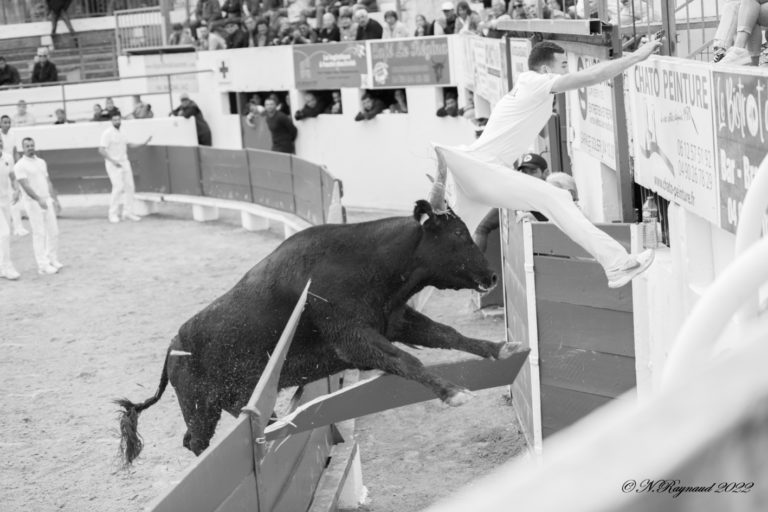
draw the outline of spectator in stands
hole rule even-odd
[[[303,107],[295,112],[294,116],[297,121],[308,118],[313,118],[324,112],[326,108],[325,103],[321,101],[315,93],[311,92],[306,92],[304,96],[305,103]]]
[[[324,43],[331,42],[339,42],[341,39],[339,28],[336,23],[336,18],[332,12],[326,12],[322,17],[322,27],[318,35],[318,42]]]
[[[408,109],[406,100],[405,89],[396,89],[394,92],[394,102],[390,105],[389,109],[390,113],[396,114],[401,113],[407,113]]]
[[[377,98],[375,100],[372,95],[367,91],[363,96],[361,102],[362,110],[355,116],[355,121],[370,120],[374,118],[385,109],[385,105],[383,101]]]
[[[326,113],[331,114],[342,114],[343,112],[341,99],[341,95],[340,91],[336,90],[332,91],[331,95],[332,101],[330,106],[326,109]]]
[[[357,25],[353,21],[352,13],[348,7],[343,7],[340,11],[338,23],[339,23],[340,41],[353,41],[357,39],[358,29]]]
[[[209,51],[210,40],[209,42],[210,33],[209,29],[207,25],[201,25],[196,29],[197,39],[195,46],[197,51]]]
[[[727,43],[730,37],[734,37],[733,44],[724,54],[719,62],[740,65],[751,65],[759,58],[762,38],[758,25],[768,26],[768,3],[764,0],[742,0],[738,5],[735,20],[733,14],[736,6],[726,5],[723,10],[723,15],[715,38],[722,40]],[[730,35],[735,32],[735,36]]]
[[[169,35],[168,45],[180,45],[182,36],[183,28],[182,24],[178,23],[172,24],[172,32],[170,36]]]
[[[268,22],[263,18],[256,21],[256,26],[254,40],[254,46],[259,47],[268,46],[272,45],[274,39],[274,35],[270,30]]]
[[[415,37],[420,37],[432,35],[431,32],[431,26],[424,15],[418,14],[415,19],[416,28],[414,34]]]
[[[287,103],[281,99],[279,95],[273,92],[267,97],[270,98],[275,102],[277,110],[281,112],[290,117],[291,112],[289,107]],[[285,98],[288,99],[288,97],[286,94]]]
[[[457,15],[452,1],[447,1],[442,3],[441,8],[443,15],[434,21],[432,31],[433,35],[449,35],[457,33]]]
[[[50,83],[58,81],[58,74],[57,69],[54,63],[50,62],[48,49],[44,47],[38,49],[37,54],[38,61],[34,65],[31,80],[32,83]]]
[[[76,35],[67,11],[73,0],[46,0],[46,4],[51,17],[51,38],[55,37],[59,20],[62,18],[71,34]]]
[[[22,190],[32,232],[33,247],[39,275],[48,275],[57,273],[63,266],[58,259],[58,238],[59,232],[55,212],[55,192],[50,180],[46,162],[36,155],[34,139],[27,137],[22,140],[23,155],[14,166],[14,174]]]
[[[67,118],[66,112],[63,108],[58,108],[55,111],[56,122],[55,120],[54,124],[57,125],[75,123],[72,121]]]
[[[298,22],[296,29],[294,29],[293,38],[293,44],[312,44],[317,42],[317,36],[316,32],[312,29],[306,21]]]
[[[182,116],[186,118],[194,117],[198,136],[198,144],[202,146],[212,146],[212,136],[210,128],[205,120],[203,115],[196,103],[190,99],[188,94],[185,91],[180,98],[181,105],[170,113],[174,116]]]
[[[383,26],[383,32],[382,39],[401,38],[406,38],[410,36],[409,32],[403,23],[398,20],[397,12],[393,11],[387,11],[384,15],[385,24]]]
[[[248,41],[248,47],[255,47],[256,27],[256,19],[251,16],[247,16],[243,21],[244,31],[246,34]]]
[[[106,120],[110,120],[116,115],[122,117],[119,109],[115,106],[114,101],[110,96],[105,99],[105,106],[103,115],[106,117]]]
[[[209,34],[208,38],[209,44],[209,50],[214,51],[227,49],[227,45],[226,38],[228,35],[226,31],[221,23],[217,23],[212,27],[209,28]]]
[[[154,116],[151,105],[142,101],[140,95],[134,95],[133,98],[134,104],[134,108],[131,114],[126,117],[129,119],[142,119],[153,118]]]
[[[20,75],[17,69],[13,65],[8,65],[4,57],[0,56],[0,86],[16,85],[21,83]]]
[[[93,107],[93,116],[91,120],[94,121],[99,122],[107,120],[109,120],[104,116],[104,112],[100,104],[95,104]]]
[[[239,19],[230,17],[228,17],[225,22],[226,42],[227,48],[231,49],[236,48],[248,48],[248,35],[240,27]]]
[[[459,117],[460,111],[456,97],[452,95],[446,95],[444,102],[444,105],[437,110],[436,115],[439,117],[444,117],[448,116],[453,117]]]
[[[567,19],[568,17],[565,12],[563,8],[562,0],[548,0],[547,6],[550,10],[550,19]]]
[[[481,19],[479,15],[471,9],[468,2],[464,0],[461,0],[457,5],[456,10],[457,16],[455,33],[462,33],[479,34],[479,28]]]
[[[503,38],[504,32],[497,29],[498,22],[512,19],[506,12],[506,7],[503,0],[496,0],[492,5],[489,19],[485,23],[481,24],[481,30],[487,37],[496,38]],[[521,3],[521,0],[513,0],[514,2]]]
[[[232,18],[239,19],[243,14],[243,4],[242,0],[226,0],[221,6],[221,10],[225,18]]]
[[[214,22],[222,17],[222,9],[219,0],[198,0],[195,12],[197,26],[204,24],[210,27]]]
[[[356,0],[356,5],[358,5],[365,9],[368,12],[379,12],[378,4],[378,0]]]
[[[354,19],[358,26],[356,40],[364,40],[381,39],[383,34],[383,28],[378,22],[368,17],[368,12],[364,9],[358,9],[354,14]]]
[[[523,0],[512,0],[509,12],[511,19],[528,19],[528,14]]]
[[[273,94],[265,100],[264,107],[264,111],[267,125],[271,133],[273,142],[272,151],[287,153],[291,154],[295,153],[295,142],[298,132],[290,117],[284,113],[278,110],[278,105]]]
[[[13,117],[13,124],[16,126],[30,126],[35,124],[36,120],[34,116],[28,111],[26,102],[24,100],[20,100],[17,104],[17,111]]]

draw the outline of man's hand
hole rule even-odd
[[[41,209],[46,210],[48,209],[48,206],[46,200],[42,198],[38,198],[37,201]]]
[[[660,50],[663,44],[664,36],[663,31],[653,35],[651,41],[646,41],[634,52],[643,60],[644,60]]]

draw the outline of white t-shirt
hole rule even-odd
[[[493,109],[482,135],[469,146],[470,150],[483,153],[487,156],[496,158],[511,167],[518,158],[530,149],[540,131],[545,127],[553,112],[553,99],[552,88],[559,75],[529,71],[521,74],[514,88],[501,99]]]
[[[7,154],[13,158],[13,149],[17,144],[16,138],[13,129],[9,129],[7,135],[0,131],[0,137],[3,141],[3,154]]]
[[[24,115],[20,115],[17,113],[12,116],[13,125],[18,126],[30,126],[36,124],[36,120],[34,116],[28,111]]]
[[[127,155],[127,142],[122,132],[111,125],[101,136],[100,147],[105,148],[107,153],[111,159],[121,162],[128,160]]]
[[[12,189],[10,175],[14,167],[13,158],[5,153],[1,153],[0,156],[0,207],[9,206],[12,199]]]
[[[27,179],[33,191],[41,198],[46,199],[50,197],[50,191],[48,185],[48,173],[46,161],[36,156],[31,158],[25,155],[16,162],[14,169],[16,180]],[[28,198],[25,190],[24,195]]]

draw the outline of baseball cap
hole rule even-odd
[[[448,1],[441,3],[441,10],[444,11],[449,11],[454,10],[454,6],[453,2],[449,1]]]
[[[535,153],[527,153],[521,157],[519,161],[518,168],[531,167],[538,168],[545,171],[548,167],[547,161],[542,157]]]

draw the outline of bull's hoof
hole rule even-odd
[[[498,359],[504,359],[508,358],[517,353],[523,348],[522,343],[516,342],[508,342],[503,344],[499,352]]]
[[[471,400],[475,396],[467,390],[461,390],[453,394],[444,402],[448,405],[452,407],[457,407],[463,405]]]

